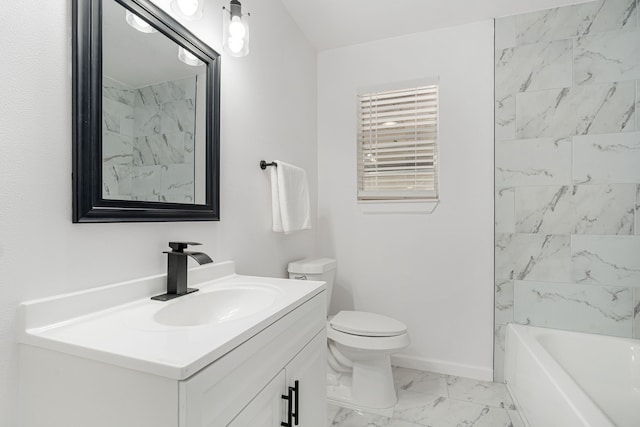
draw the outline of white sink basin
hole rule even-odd
[[[280,293],[278,289],[259,284],[261,285],[237,285],[230,288],[215,289],[207,292],[197,292],[181,299],[176,300],[158,311],[154,316],[154,320],[160,324],[170,326],[196,326],[215,323],[221,323],[235,320],[255,314],[268,308],[276,302]]]
[[[189,270],[190,285],[201,290],[164,303],[150,298],[166,287],[166,275],[157,275],[67,294],[27,302],[20,304],[20,343],[74,355],[79,357],[173,379],[184,380],[234,349],[290,312],[324,291],[324,284],[316,281],[237,275],[233,261],[207,264]]]

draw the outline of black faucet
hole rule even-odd
[[[195,252],[183,251],[190,245],[200,245],[200,243],[194,242],[168,242],[173,251],[164,251],[168,256],[167,287],[167,293],[152,297],[153,300],[167,301],[190,293],[198,291],[198,289],[187,287],[187,257],[191,257],[196,260],[199,264],[204,264],[214,262],[207,254],[200,252]]]

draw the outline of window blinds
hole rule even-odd
[[[437,84],[408,89],[358,95],[358,200],[437,200],[437,170],[438,90]]]

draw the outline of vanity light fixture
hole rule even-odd
[[[132,27],[137,30],[144,33],[154,33],[158,31],[154,28],[146,21],[137,15],[128,10],[126,10],[125,18],[127,23]]]
[[[248,18],[250,14],[242,14],[241,7],[241,3],[237,0],[230,0],[229,10],[223,6],[223,39],[224,43],[223,48],[225,52],[234,57],[239,57],[246,56],[249,52],[249,31]]]
[[[195,66],[199,66],[204,65],[204,62],[199,59],[194,55],[190,52],[182,47],[178,47],[178,58],[184,63],[188,65]]]
[[[203,10],[204,0],[171,0],[170,6],[172,11],[179,17],[188,20],[196,20],[201,18],[203,14]]]

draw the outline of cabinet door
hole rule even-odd
[[[327,343],[326,332],[325,328],[312,339],[285,368],[287,385],[293,387],[298,380],[297,402],[298,406],[298,422],[292,426],[309,427],[326,427],[327,421],[326,376],[326,349]]]
[[[282,393],[285,388],[285,372],[280,370],[280,373],[263,388],[254,398],[228,425],[230,427],[280,427],[282,421],[286,419],[286,403],[283,406]]]

